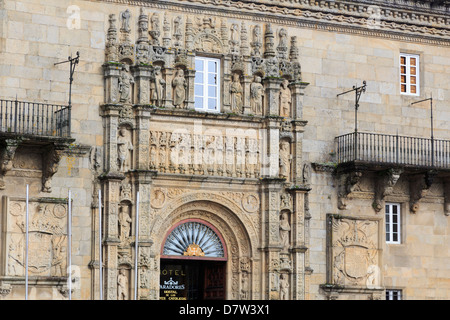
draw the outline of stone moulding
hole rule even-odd
[[[362,3],[354,1],[349,1],[345,3],[339,3],[335,1],[303,1],[297,4],[299,8],[292,8],[288,2],[270,1],[270,5],[259,1],[245,1],[247,2],[216,0],[181,0],[176,4],[159,1],[148,2],[144,1],[120,0],[102,0],[106,2],[135,5],[160,9],[168,9],[193,14],[204,14],[205,10],[214,11],[216,15],[224,17],[248,19],[264,22],[288,25],[296,27],[327,30],[334,32],[342,32],[374,37],[379,37],[402,41],[426,43],[445,46],[450,45],[450,18],[446,15],[449,9],[445,7],[425,8],[412,1],[406,2],[410,5],[404,5],[405,1],[399,4],[383,2],[370,3],[366,1]],[[375,27],[370,23],[374,18],[373,13],[378,22]]]

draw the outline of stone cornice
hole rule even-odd
[[[124,4],[128,4],[160,10],[170,10],[182,13],[203,15],[207,12],[223,18],[234,18],[238,17],[245,20],[279,24],[288,26],[354,34],[367,37],[379,37],[399,41],[425,43],[433,45],[450,46],[450,17],[448,5],[433,6],[416,1],[399,0],[357,1],[347,1],[279,0],[240,1],[222,0],[154,0],[150,1],[140,0],[101,0],[105,2]]]

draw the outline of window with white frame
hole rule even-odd
[[[408,54],[400,53],[400,80],[401,94],[412,95],[419,96],[419,55]]]
[[[386,300],[402,300],[402,290],[394,289],[386,289]]]
[[[195,84],[194,92],[195,109],[199,111],[214,112],[220,112],[220,61],[221,60],[207,57],[195,57],[195,71],[196,69],[194,85]]]
[[[386,242],[389,243],[397,244],[401,243],[400,233],[401,227],[400,221],[401,215],[400,208],[400,204],[390,203],[386,203],[385,208],[385,214],[386,236]]]

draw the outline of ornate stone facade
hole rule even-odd
[[[168,260],[189,261],[163,253],[170,231],[186,222],[205,223],[222,243],[225,254],[214,261],[223,268],[211,282],[225,283],[222,297],[235,300],[382,299],[387,288],[402,288],[408,298],[422,298],[416,290],[420,283],[449,279],[440,253],[448,241],[449,190],[448,171],[391,166],[380,168],[365,164],[337,165],[334,138],[354,127],[353,100],[336,99],[336,95],[364,78],[368,85],[358,116],[363,131],[395,130],[405,135],[428,135],[428,120],[421,107],[412,107],[413,98],[397,93],[398,52],[418,53],[423,64],[422,93],[432,93],[442,109],[450,90],[445,79],[449,41],[448,4],[425,1],[312,1],[276,0],[224,1],[220,0],[134,1],[113,0],[96,2],[77,0],[74,5],[79,10],[80,24],[68,24],[79,16],[72,14],[64,27],[55,27],[51,11],[35,3],[0,6],[0,14],[12,20],[0,25],[0,40],[6,44],[0,65],[0,88],[24,98],[65,103],[66,69],[54,64],[70,47],[80,47],[82,65],[75,75],[72,116],[72,138],[52,141],[16,136],[0,130],[1,259],[0,272],[0,299],[19,298],[24,284],[24,185],[30,185],[29,274],[34,280],[32,298],[67,298],[68,203],[67,192],[72,191],[74,246],[72,253],[78,274],[71,290],[75,299],[99,299],[101,284],[105,300],[131,300],[136,289],[138,299],[160,299],[162,267]],[[215,110],[197,109],[198,57],[218,60],[219,72],[207,81],[217,84],[219,106]],[[403,241],[400,248],[385,244],[385,203],[400,203]],[[424,276],[415,283],[413,274],[424,274],[422,265],[406,266],[401,262],[408,257],[425,259],[428,266],[436,264],[437,273]],[[448,140],[448,114],[440,109],[435,135]],[[191,259],[205,259],[205,249],[192,242],[185,253]],[[435,292],[435,297],[450,298],[450,290],[444,280]],[[24,68],[24,61],[42,61],[47,67]],[[68,2],[49,5],[57,12],[65,12]],[[103,248],[100,262],[99,241]],[[436,258],[424,253],[434,251]],[[100,216],[103,230],[99,235]]]

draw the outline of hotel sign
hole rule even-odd
[[[186,280],[187,280],[185,271],[182,265],[169,265],[161,268],[160,281],[160,300],[187,300],[187,289]]]

